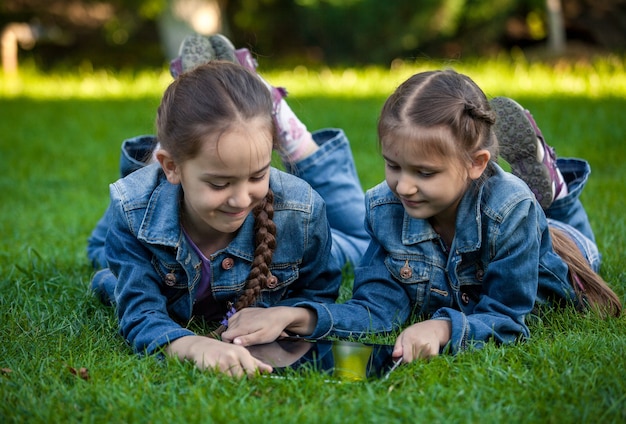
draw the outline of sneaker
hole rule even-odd
[[[530,188],[543,209],[547,209],[565,186],[557,167],[554,149],[548,145],[529,111],[510,98],[498,97],[490,101],[491,106],[497,116],[494,128],[499,143],[500,155],[510,164],[512,173],[522,179]]]
[[[181,44],[178,56],[170,62],[170,72],[172,77],[176,78],[182,73],[190,70],[198,66],[209,62],[212,60],[226,60],[234,63],[238,63],[235,53],[235,48],[228,38],[220,34],[211,35],[207,37],[199,34],[193,34],[186,37]]]
[[[258,62],[253,58],[249,50],[245,48],[235,50],[234,52],[237,62],[252,72],[257,73]],[[266,83],[270,89],[272,95],[273,105],[273,115],[275,116],[279,113],[280,103],[283,98],[287,97],[287,90],[283,87],[275,87],[270,85]]]
[[[241,48],[236,50],[235,50],[234,54],[238,63],[246,68],[252,72],[256,73],[256,70],[258,66],[258,62],[252,56],[250,52],[247,48]]]
[[[235,48],[231,41],[228,38],[221,34],[215,34],[208,37],[215,53],[216,59],[230,61],[228,62],[238,63],[237,58],[235,55]]]
[[[207,63],[212,60],[226,60],[235,63],[237,63],[258,75],[257,71],[258,63],[253,57],[249,49],[245,48],[236,49],[230,40],[222,34],[215,34],[207,37],[199,34],[193,34],[186,37],[181,44],[179,51],[179,56],[172,60],[170,64],[170,73],[175,78],[181,74],[202,64]],[[272,113],[274,117],[275,123],[278,129],[282,128],[278,123],[277,117],[279,113],[282,99],[287,96],[287,90],[283,87],[273,87],[259,76],[260,79],[266,84],[272,95],[273,107]],[[279,131],[279,137],[284,135],[284,131]]]

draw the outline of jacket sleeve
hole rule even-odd
[[[303,303],[296,305],[313,309],[317,315],[317,325],[310,337],[319,338],[328,336],[347,337],[357,337],[367,334],[389,332],[399,328],[408,319],[412,307],[409,296],[403,286],[392,278],[384,263],[386,252],[376,241],[372,240],[359,266],[355,271],[355,277],[352,298],[341,304],[317,304],[310,302]]]
[[[127,342],[131,344],[136,352],[151,354],[163,346],[180,337],[195,334],[176,323],[169,315],[165,296],[161,293],[158,276],[151,263],[152,255],[148,248],[136,238],[136,229],[132,228],[117,194],[115,185],[111,185],[110,227],[107,234],[105,251],[109,267],[118,280],[115,290],[115,296],[120,332]]]

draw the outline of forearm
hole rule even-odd
[[[312,334],[317,324],[317,315],[315,311],[311,309],[303,307],[290,307],[288,313],[291,316],[290,323],[284,330],[300,335],[305,336]]]

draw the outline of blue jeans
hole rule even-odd
[[[579,198],[582,191],[588,180],[591,170],[589,165],[585,160],[570,158],[558,158],[557,165],[563,176],[568,188],[568,195],[563,198],[555,200],[545,212],[550,226],[561,229],[573,239],[595,272],[599,270],[601,259],[588,218],[584,208]]]
[[[357,266],[369,243],[369,237],[364,226],[365,214],[364,193],[359,181],[349,143],[343,131],[336,129],[326,129],[313,132],[313,139],[321,147],[316,152],[300,161],[285,164],[287,171],[307,181],[321,196],[326,202],[327,214],[333,238],[332,255],[338,258],[339,263],[350,263]]]
[[[357,175],[349,142],[343,131],[339,129],[324,129],[313,133],[313,139],[321,147],[311,155],[295,163],[285,163],[287,171],[307,181],[325,200],[328,220],[330,224],[333,241],[331,254],[337,258],[341,264],[350,263],[354,266],[358,264],[369,243],[369,237],[365,230],[364,223],[365,214],[364,193]],[[103,300],[113,299],[113,286],[116,280],[108,269],[104,248],[105,239],[108,226],[107,211],[97,224],[88,241],[87,254],[94,268],[101,271],[92,279],[92,289],[98,293]],[[151,155],[156,143],[155,136],[148,135],[135,137],[122,142],[120,165],[120,173],[123,177],[144,166]]]

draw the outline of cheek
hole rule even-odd
[[[390,188],[391,190],[395,191],[395,188],[397,184],[397,178],[396,174],[387,169],[385,171],[385,180]]]

